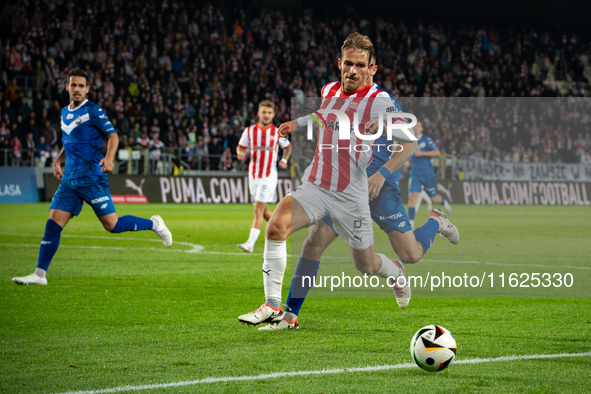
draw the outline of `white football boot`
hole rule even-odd
[[[448,216],[451,216],[452,214],[452,210],[451,206],[447,200],[444,200],[444,204],[443,205],[446,212]]]
[[[238,318],[240,322],[255,326],[262,323],[277,323],[281,321],[283,313],[282,308],[277,309],[273,308],[266,303],[264,303],[257,309],[249,313],[239,316]]]
[[[436,208],[430,213],[429,218],[433,218],[437,220],[440,224],[438,233],[449,240],[453,244],[458,244],[460,240],[459,232],[456,226],[450,222],[445,215],[440,209]]]
[[[17,285],[47,285],[47,279],[39,276],[35,273],[22,277],[16,277],[12,278],[12,282]]]
[[[287,321],[284,317],[279,323],[275,324],[270,324],[266,326],[262,327],[261,327],[257,330],[264,331],[282,330],[291,329],[299,329],[299,324],[297,318],[292,322]]]
[[[153,215],[151,219],[157,221],[157,229],[152,230],[163,242],[166,247],[170,247],[173,241],[172,239],[172,235],[169,229],[168,229],[160,215]]]
[[[428,195],[423,189],[421,192],[422,197],[425,202],[427,207],[428,212],[432,210],[432,203],[431,199]]]
[[[254,248],[246,243],[242,243],[244,244],[237,244],[237,247],[246,252],[252,253]]]
[[[388,284],[393,290],[395,294],[398,306],[402,309],[406,308],[409,304],[411,299],[411,289],[410,284],[405,274],[404,266],[401,262],[393,261],[400,269],[401,272],[397,279],[394,282],[393,278],[388,278]]]

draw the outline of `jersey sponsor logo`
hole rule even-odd
[[[91,200],[91,203],[94,204],[98,204],[98,203],[110,200],[109,196],[104,196],[99,198]]]
[[[413,131],[409,130],[417,124],[417,119],[415,115],[409,113],[399,112],[394,113],[390,111],[383,113],[381,112],[377,114],[381,128],[374,134],[362,134],[359,130],[359,124],[364,114],[355,114],[352,124],[349,114],[344,111],[332,109],[323,109],[322,112],[315,111],[309,108],[303,108],[312,112],[306,113],[310,118],[307,123],[307,140],[313,140],[313,129],[312,120],[313,118],[321,129],[323,125],[328,128],[338,132],[338,136],[339,140],[350,140],[352,130],[356,137],[362,140],[375,140],[383,134],[384,120],[385,118],[386,135],[388,140],[393,140],[393,133],[395,129],[402,131],[405,140],[412,141],[417,141]],[[409,123],[394,123],[401,118],[407,118],[412,121]],[[336,116],[336,121],[328,123],[325,118],[331,115]],[[353,103],[348,104],[349,108]],[[342,128],[338,126],[342,124]]]
[[[77,126],[90,120],[90,117],[88,113],[86,113],[78,118],[75,122],[73,122],[70,124],[66,124],[62,118],[61,127],[62,131],[69,135]],[[66,118],[70,117],[68,115]]]
[[[71,114],[71,113],[67,115],[66,119],[68,120],[73,118],[74,116],[74,114]]]

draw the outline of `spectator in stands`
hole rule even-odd
[[[51,148],[50,144],[46,141],[44,136],[42,134],[39,138],[39,142],[36,144],[35,157],[37,161],[37,165],[41,167],[45,167],[47,159],[51,157]]]
[[[6,92],[6,98],[12,103],[16,103],[20,96],[21,96],[22,92],[21,88],[19,87],[17,83],[16,78],[13,78],[9,86],[7,87]]]

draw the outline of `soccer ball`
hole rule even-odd
[[[448,367],[450,363],[455,359],[457,345],[454,338],[448,330],[440,326],[434,325],[429,325],[422,328],[415,333],[411,341],[410,346],[411,356],[418,366],[427,371],[432,372],[440,371]]]

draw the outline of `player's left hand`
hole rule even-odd
[[[290,135],[290,133],[298,128],[298,125],[296,120],[291,121],[283,123],[279,126],[278,131],[280,137],[286,138],[289,133]]]
[[[369,196],[370,200],[377,198],[385,181],[385,179],[383,175],[378,172],[368,178],[368,186]]]
[[[283,160],[281,160],[278,165],[280,165],[278,166],[282,169],[286,169],[287,167],[287,162]]]
[[[376,134],[379,130],[379,121],[377,120],[372,120],[365,123],[365,133],[374,134]]]
[[[104,173],[110,174],[113,170],[114,168],[114,164],[112,161],[108,160],[105,158],[104,158],[100,161],[99,165],[103,165],[102,166],[101,172]]]

